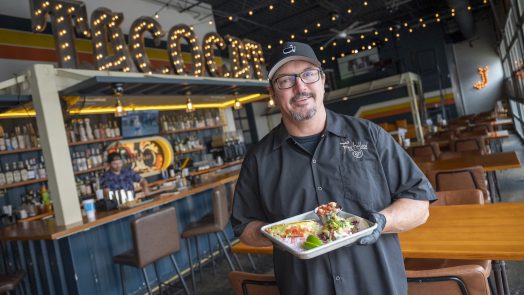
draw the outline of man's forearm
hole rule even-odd
[[[267,224],[261,221],[251,221],[246,227],[239,238],[244,243],[254,246],[271,246],[272,244],[270,240],[263,236],[260,232],[261,227]]]
[[[429,215],[429,201],[416,200],[405,198],[399,198],[388,207],[379,212],[386,217],[386,223],[383,233],[398,233],[407,231],[425,223]]]

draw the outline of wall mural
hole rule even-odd
[[[173,158],[173,151],[170,143],[165,138],[158,136],[141,138],[126,140],[115,142],[108,146],[106,150],[108,154],[112,152],[118,152],[121,156],[124,162],[124,166],[132,169],[144,177],[160,174],[163,169],[167,169],[172,162]]]
[[[94,10],[89,22],[84,2],[73,0],[30,0],[32,28],[33,32],[44,32],[49,18],[51,23],[58,57],[58,65],[62,68],[78,68],[79,64],[75,44],[74,32],[83,37],[92,39],[94,63],[98,70],[171,74],[201,76],[214,76],[251,79],[264,79],[261,67],[265,62],[261,45],[251,40],[242,40],[233,36],[228,36],[224,39],[216,33],[208,33],[201,44],[190,26],[183,24],[175,24],[167,33],[167,51],[170,61],[170,66],[156,69],[151,65],[145,49],[144,40],[146,33],[152,36],[154,42],[159,45],[166,32],[155,19],[147,16],[140,17],[134,21],[128,34],[129,43],[125,43],[125,37],[120,26],[124,18],[122,13],[114,12],[107,8],[101,7]],[[215,48],[219,50],[228,49],[229,59],[231,63],[231,67],[218,71],[213,52]],[[182,39],[189,44],[192,61],[191,66],[187,67],[182,58]]]

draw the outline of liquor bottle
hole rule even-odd
[[[36,178],[35,171],[35,170],[31,165],[29,160],[26,160],[25,163],[27,174],[27,180],[34,180]]]
[[[98,140],[101,138],[100,130],[97,124],[95,124],[94,133],[94,137],[97,141]]]
[[[5,140],[4,136],[5,136],[3,127],[0,124],[0,151],[5,151],[7,149]]]
[[[10,139],[10,142],[13,150],[15,150],[19,149],[19,146],[16,134],[17,133],[13,133]]]
[[[34,147],[31,142],[27,127],[25,126],[23,126],[22,129],[22,133],[26,148],[30,148]]]
[[[88,140],[90,141],[94,140],[93,130],[92,129],[90,124],[90,120],[89,118],[85,118],[84,120],[85,126],[86,135]]]
[[[5,174],[2,168],[1,167],[0,165],[0,186],[2,186],[6,184],[6,179]]]
[[[21,180],[21,175],[20,171],[17,166],[17,163],[15,162],[12,163],[13,167],[13,178],[15,183],[20,182]]]
[[[26,167],[24,165],[23,161],[19,161],[18,163],[18,167],[20,170],[21,180],[23,181],[27,181],[28,179],[28,171]]]
[[[113,138],[114,136],[113,132],[109,125],[110,124],[103,125],[105,126],[105,132],[107,137],[109,138]]]
[[[10,171],[9,164],[7,163],[5,163],[5,171],[6,183],[8,184],[12,184],[14,181],[14,179],[12,171]]]
[[[37,135],[33,127],[32,123],[29,123],[28,126],[28,130],[31,143],[31,146],[34,147],[39,147],[39,140]]]
[[[116,121],[113,121],[113,127],[114,133],[116,137],[120,137],[121,135],[120,129]]]
[[[24,137],[21,131],[19,126],[17,126],[16,128],[15,126],[15,130],[16,138],[18,143],[18,147],[21,149],[25,149],[26,147]]]
[[[84,181],[86,193],[87,196],[89,196],[93,195],[92,186],[92,185],[88,177],[86,176]]]
[[[80,137],[80,142],[84,142],[87,141],[87,133],[83,123],[81,119],[80,118],[77,122],[79,135]]]
[[[102,139],[107,138],[107,133],[106,135],[105,129],[102,123],[100,123],[99,126],[100,138]]]
[[[38,174],[40,179],[45,178],[47,178],[47,174],[45,168],[45,164],[43,156],[41,156],[40,162],[38,166]]]
[[[90,149],[86,149],[85,154],[86,165],[87,169],[90,169],[94,167],[92,160],[91,151]]]

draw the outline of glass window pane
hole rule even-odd
[[[249,127],[249,121],[246,119],[242,119],[241,124],[243,129],[245,130],[249,129],[250,125]]]
[[[246,144],[248,144],[252,143],[252,139],[251,135],[249,131],[245,131],[244,133],[243,131],[244,140]]]

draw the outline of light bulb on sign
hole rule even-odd
[[[242,107],[242,105],[238,98],[236,98],[234,104],[234,109],[237,110],[241,109]]]

